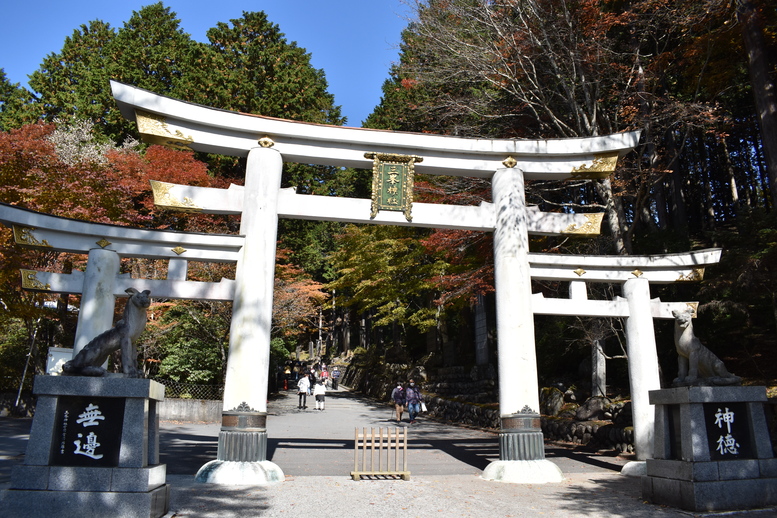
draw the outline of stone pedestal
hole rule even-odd
[[[766,392],[764,387],[680,387],[649,392],[650,403],[655,405],[655,459],[647,459],[642,491],[643,498],[652,503],[672,506],[692,511],[713,511],[751,509],[777,505],[777,459],[774,458],[764,411]]]
[[[105,378],[37,376],[33,390],[38,400],[24,463],[13,469],[10,488],[4,500],[11,517],[26,517],[81,518],[89,516],[135,517],[140,516],[161,517],[169,511],[169,487],[166,483],[166,466],[159,463],[159,444],[157,404],[164,399],[164,386],[151,380],[111,377]]]
[[[285,475],[279,467],[266,459],[267,447],[266,412],[255,412],[245,408],[222,412],[222,427],[219,433],[217,459],[209,462],[200,468],[195,478],[198,482],[225,485],[273,485],[284,481]]]
[[[501,482],[530,484],[556,482],[560,482],[564,479],[561,470],[553,463],[545,459],[543,435],[541,428],[541,417],[537,414],[518,414],[508,417],[502,417],[499,437],[500,443],[500,459],[489,464],[483,472],[482,478]]]

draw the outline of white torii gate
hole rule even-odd
[[[481,206],[488,229],[494,230],[495,277],[499,347],[500,411],[501,417],[500,458],[484,475],[490,479],[539,482],[562,479],[558,467],[544,459],[543,437],[540,426],[528,249],[529,222],[540,219],[549,233],[584,231],[599,224],[583,214],[572,224],[558,216],[526,209],[523,178],[564,179],[574,177],[601,178],[613,173],[619,156],[630,151],[637,144],[639,132],[624,133],[594,138],[530,141],[462,138],[317,125],[229,112],[174,100],[132,86],[111,82],[113,94],[124,116],[137,122],[139,130],[147,141],[234,156],[247,156],[240,231],[246,238],[237,272],[218,459],[201,468],[197,479],[212,482],[246,481],[246,473],[272,481],[279,476],[262,456],[266,448],[266,386],[256,383],[254,372],[268,369],[277,222],[282,208],[291,206],[290,216],[371,222],[378,214],[352,211],[359,201],[324,200],[285,192],[292,202],[281,201],[281,172],[284,161],[345,167],[369,168],[368,156],[418,156],[414,168],[420,173],[491,178],[493,204]],[[186,195],[180,200],[172,194],[174,187],[166,186],[164,194],[177,201],[181,209],[226,211],[228,207],[210,199],[218,195]],[[436,205],[428,207],[437,225],[472,219],[465,214],[473,209]],[[402,214],[410,224],[408,214],[380,212],[381,218],[401,222]],[[412,224],[430,224],[421,220],[420,207],[413,206]],[[316,207],[325,207],[323,212],[310,213]]]
[[[202,191],[185,186],[158,184],[159,204],[168,201],[178,209],[212,212],[242,210],[241,233],[247,236],[242,257],[238,262],[222,427],[219,443],[219,459],[205,466],[197,477],[205,481],[229,480],[236,461],[248,460],[241,452],[246,430],[255,430],[249,450],[262,452],[266,422],[266,389],[253,383],[250,365],[265,371],[268,362],[277,223],[280,216],[359,222],[407,224],[493,230],[499,354],[501,432],[500,437],[500,461],[491,465],[483,476],[499,480],[532,482],[561,479],[557,467],[545,460],[540,426],[528,243],[529,231],[554,234],[598,232],[600,216],[543,214],[525,207],[524,179],[604,178],[614,171],[618,157],[637,145],[638,131],[594,138],[530,141],[461,138],[315,125],[223,111],[171,99],[112,81],[113,93],[124,116],[135,120],[146,141],[235,156],[248,156],[244,190]],[[398,155],[415,158],[415,168],[419,173],[491,177],[493,203],[474,208],[416,204],[404,211],[405,222],[398,212],[377,212],[374,203],[367,219],[367,200],[303,196],[279,189],[283,161],[347,167],[365,168],[367,158],[375,158],[376,175],[381,154],[387,161]],[[632,336],[644,335],[644,322],[649,324],[650,344],[636,348],[656,351],[651,320],[635,316],[650,305],[647,279],[623,283],[630,314],[626,324]],[[646,416],[640,426],[644,453],[651,451],[646,424],[653,420]],[[656,361],[655,376],[646,381],[650,388],[659,388]]]
[[[571,279],[570,292],[580,314],[626,316],[630,355],[647,351],[640,367],[646,370],[656,355],[651,316],[667,315],[665,304],[650,300],[645,272],[677,280],[693,280],[700,265],[718,261],[714,252],[666,257],[626,258],[572,257],[575,271],[562,264],[566,258],[528,253],[528,233],[551,234],[597,234],[602,215],[544,214],[525,206],[523,178],[565,179],[572,177],[605,177],[614,170],[618,157],[637,145],[638,133],[626,133],[597,138],[535,141],[467,139],[316,125],[227,112],[170,99],[133,87],[112,82],[113,92],[125,116],[135,119],[145,140],[202,151],[248,157],[245,186],[225,190],[201,189],[158,182],[154,187],[157,204],[180,210],[242,214],[241,231],[239,251],[233,242],[202,244],[225,261],[237,260],[236,281],[217,283],[221,299],[229,291],[234,303],[218,460],[205,464],[197,479],[217,483],[270,483],[282,479],[282,470],[266,459],[266,399],[275,250],[278,217],[475,229],[494,232],[501,418],[500,459],[485,471],[484,478],[516,482],[560,481],[561,475],[556,466],[545,460],[540,423],[533,322],[533,313],[566,314],[565,304],[531,297],[530,278]],[[366,168],[371,165],[364,154],[413,154],[424,160],[414,166],[422,173],[492,177],[493,202],[471,207],[413,203],[411,219],[397,212],[381,211],[370,218],[370,201],[303,195],[279,187],[283,161]],[[194,294],[185,279],[185,260],[220,260],[198,258],[182,245],[172,258],[166,250],[162,256],[171,258],[172,279],[153,282],[166,293]],[[602,277],[602,282],[623,282],[625,301],[588,301],[582,304],[580,283]],[[635,423],[637,442],[650,452],[648,437],[652,434],[652,416]],[[125,248],[125,256],[146,248],[146,243],[170,242],[170,238],[146,235]],[[641,386],[631,388],[641,394],[658,387],[657,362],[653,361],[656,376],[639,376]],[[41,241],[48,224],[31,225],[31,239]],[[111,245],[99,244],[94,255],[110,254]],[[198,298],[209,298],[210,287],[200,286]],[[626,275],[622,267],[630,260],[636,266]],[[89,267],[83,289],[86,303]]]

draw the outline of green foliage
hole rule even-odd
[[[337,246],[335,236],[342,231],[343,225],[339,223],[281,219],[279,223],[279,233],[282,237],[281,246],[290,250],[290,260],[297,264],[315,280],[319,282],[326,282],[334,279],[334,273],[328,257],[336,250]]]
[[[284,365],[293,349],[290,345],[285,342],[282,338],[272,338],[270,344],[270,373],[276,372],[277,368]]]
[[[0,131],[6,131],[34,121],[36,117],[31,108],[32,96],[30,92],[17,83],[13,84],[8,80],[4,69],[0,68]]]
[[[10,377],[15,379],[21,375],[22,369],[29,351],[29,342],[28,333],[23,321],[18,318],[8,318],[8,312],[0,309],[0,344],[0,378]]]
[[[117,30],[99,19],[82,25],[67,38],[61,51],[47,56],[38,70],[31,75],[30,86],[37,94],[34,104],[47,119],[69,116],[92,120],[103,134],[118,143],[134,133],[134,127],[118,111],[109,86],[109,80],[113,79],[164,95],[226,109],[312,122],[340,124],[344,121],[332,95],[328,93],[324,71],[311,67],[309,54],[284,38],[277,25],[270,23],[263,12],[244,12],[243,17],[228,24],[221,22],[208,31],[209,44],[195,42],[181,27],[177,15],[159,2],[140,8]],[[2,94],[4,98],[8,87],[4,85]]]
[[[207,99],[208,104],[222,108],[288,119],[331,124],[341,124],[340,108],[333,105],[334,97],[326,91],[327,85],[323,71],[311,67],[309,54],[294,42],[288,43],[276,24],[271,23],[264,12],[244,12],[242,18],[230,20],[229,24],[220,22],[206,33],[213,51],[207,56],[210,61],[208,65],[214,86],[219,89],[215,98]]]
[[[151,325],[147,333],[151,333],[155,340],[154,350],[160,360],[158,376],[180,382],[203,384],[223,384],[226,362],[225,353],[228,341],[229,321],[223,313],[216,313],[207,304],[193,303],[178,303],[168,309],[162,317],[160,322]]]
[[[115,62],[114,72],[119,72],[117,78],[121,81],[165,95],[177,96],[176,85],[192,67],[188,57],[193,43],[189,35],[180,28],[180,21],[169,7],[165,7],[162,2],[143,7],[138,11],[134,11],[131,17],[117,33],[111,45]]]
[[[364,227],[351,225],[337,238],[339,246],[332,256],[332,264],[338,276],[328,287],[346,295],[345,304],[364,312],[372,312],[374,325],[383,326],[394,324],[414,326],[423,331],[435,325],[437,308],[429,305],[436,295],[434,279],[443,265],[426,254],[419,241],[422,231],[400,227],[380,226]]]
[[[66,40],[60,53],[51,53],[43,61],[39,68],[30,75],[29,85],[37,95],[35,103],[42,114],[51,122],[58,117],[87,119],[95,122],[102,132],[117,140],[128,134],[129,124],[123,120],[112,99],[108,82],[117,72],[115,57],[119,52],[111,45],[115,38],[115,30],[107,23],[96,20],[75,30]]]

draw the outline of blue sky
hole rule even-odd
[[[398,0],[163,0],[164,4],[177,14],[181,28],[197,41],[206,41],[205,32],[219,22],[225,22],[242,16],[243,11],[264,11],[271,22],[277,23],[289,42],[294,41],[310,53],[312,65],[325,71],[330,93],[335,94],[335,103],[341,105],[350,126],[359,126],[380,101],[382,84],[388,77],[389,66],[397,60],[401,32],[406,25],[407,7]],[[16,0],[0,0],[0,68],[4,68],[9,81],[26,85],[29,75],[37,69],[47,54],[60,51],[66,37],[83,24],[99,19],[118,29],[141,7],[155,3],[154,0],[125,0],[121,2],[107,2],[103,0],[41,0],[29,3]]]

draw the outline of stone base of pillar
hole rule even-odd
[[[285,476],[280,467],[269,461],[246,462],[214,460],[201,467],[196,476],[197,482],[231,486],[240,485],[252,485],[265,486],[274,485],[284,481]]]
[[[625,476],[638,477],[646,476],[647,472],[646,461],[642,461],[631,461],[626,463],[622,468],[620,473]]]
[[[240,432],[232,431],[226,431],[222,429],[219,434],[217,460],[239,462],[253,462],[266,460],[267,438],[267,434],[265,430],[257,431],[244,431]]]
[[[547,460],[544,459],[540,460],[532,460],[494,461],[483,472],[482,479],[509,483],[524,484],[555,483],[562,482],[564,478],[560,469],[553,463]]]
[[[507,416],[502,416],[500,422],[501,428],[499,436],[500,444],[500,461],[526,460],[541,460],[545,458],[544,451],[544,438],[541,428],[541,420],[540,415],[533,413],[521,413]]]
[[[267,444],[266,413],[241,409],[222,412],[222,425],[219,435],[217,460],[209,462],[200,468],[196,476],[197,482],[225,485],[273,485],[283,481],[285,477],[283,471],[275,464],[266,460]]]
[[[500,444],[500,460],[491,463],[484,471],[482,479],[513,483],[544,483],[561,482],[564,478],[560,469],[553,463],[545,459],[543,435],[541,429],[541,420],[538,414],[517,414],[512,416],[505,416],[501,418]]]

